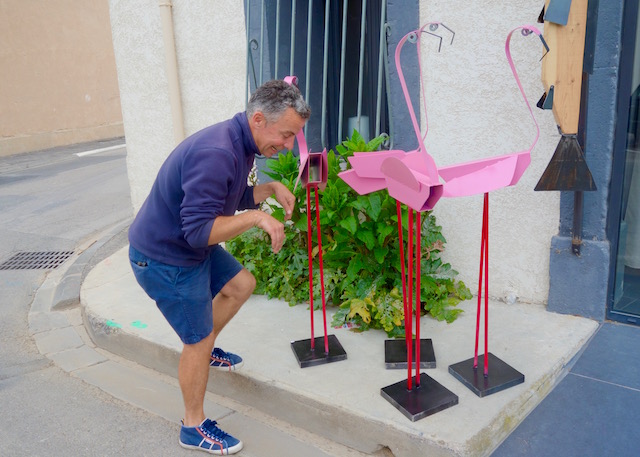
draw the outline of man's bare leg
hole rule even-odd
[[[205,418],[204,409],[204,400],[209,373],[209,364],[212,350],[214,346],[216,337],[237,312],[250,296],[255,288],[255,279],[251,273],[243,269],[225,285],[212,301],[214,329],[210,335],[196,344],[184,345],[178,368],[178,375],[185,408],[184,425],[189,427],[198,426]]]
[[[216,338],[227,324],[235,315],[241,307],[248,299],[254,291],[256,285],[256,281],[253,275],[247,269],[242,269],[239,273],[230,280],[212,300],[214,333]]]
[[[196,344],[185,344],[180,359],[178,370],[179,383],[181,388],[185,407],[184,426],[193,427],[198,425],[205,419],[204,408],[204,399],[209,373],[209,366],[210,356],[215,340],[213,332],[208,336]]]

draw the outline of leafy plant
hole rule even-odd
[[[404,318],[397,223],[396,201],[384,190],[360,196],[338,177],[338,173],[349,166],[346,158],[357,152],[376,151],[385,138],[381,136],[366,143],[356,130],[351,138],[336,147],[338,156],[331,150],[328,155],[328,179],[326,188],[319,194],[320,220],[322,236],[325,294],[327,303],[339,306],[332,323],[336,327],[350,322],[358,330],[383,329],[390,338],[404,336]],[[227,249],[234,255],[243,260],[245,266],[257,279],[256,293],[286,300],[291,306],[309,301],[309,262],[307,248],[307,223],[306,190],[301,184],[294,190],[295,181],[298,175],[298,159],[290,151],[267,161],[268,176],[285,184],[296,196],[298,210],[286,224],[286,242],[278,254],[272,254],[267,234],[257,229],[253,229],[228,242]],[[428,212],[422,214],[421,239],[421,313],[428,313],[438,320],[453,321],[462,310],[455,308],[460,301],[472,298],[469,289],[460,281],[455,280],[457,272],[439,258],[446,242],[433,215]],[[314,273],[314,308],[321,307],[314,195],[312,191],[311,200]],[[277,203],[268,201],[266,209],[277,219],[284,221],[284,213]],[[406,222],[407,214],[403,211],[403,227],[407,226]]]

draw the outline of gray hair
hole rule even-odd
[[[311,109],[296,86],[289,84],[282,80],[271,80],[266,82],[262,85],[252,94],[247,106],[247,115],[249,118],[255,113],[259,111],[263,113],[268,122],[274,122],[278,120],[288,108],[293,108],[298,115],[305,120],[309,119],[311,113]]]

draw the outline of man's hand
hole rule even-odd
[[[254,186],[254,201],[257,203],[261,202],[273,195],[278,203],[281,205],[285,213],[285,220],[289,220],[292,215],[296,201],[295,197],[288,189],[285,185],[277,181],[273,181],[267,183]]]
[[[261,211],[256,211],[258,218],[256,225],[258,227],[267,233],[271,239],[272,251],[275,253],[279,252],[283,245],[285,240],[284,228],[284,224],[279,221],[268,214]]]
[[[288,188],[280,182],[275,181],[269,184],[273,184],[273,191],[275,198],[282,207],[285,213],[285,220],[289,220],[291,218],[295,205],[296,200],[294,195],[290,192]]]

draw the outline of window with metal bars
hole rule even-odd
[[[307,125],[305,134],[311,150],[332,149],[356,130],[367,140],[384,133],[391,134],[388,97],[388,72],[387,43],[388,29],[386,0],[364,0],[360,1],[338,0],[246,0],[245,7],[247,26],[247,95],[268,79],[281,79],[288,75],[298,76],[300,90],[312,109],[312,116]]]

